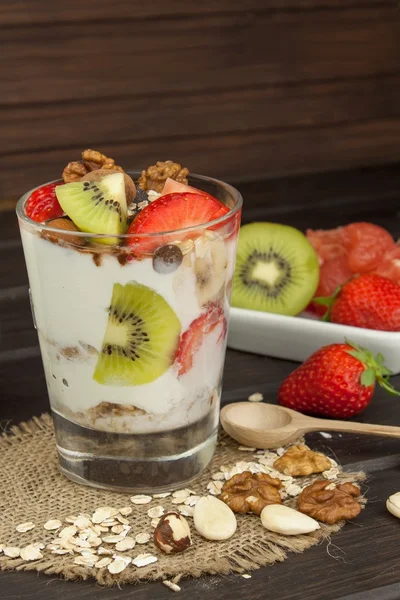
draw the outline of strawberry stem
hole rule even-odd
[[[400,396],[400,392],[395,389],[389,381],[389,377],[393,374],[391,370],[384,365],[384,356],[379,352],[375,357],[372,352],[367,349],[361,347],[356,343],[346,339],[346,344],[352,348],[348,353],[359,360],[366,368],[362,374],[360,380],[361,384],[367,387],[371,386],[376,382],[387,392],[392,395]]]
[[[331,296],[323,297],[317,297],[313,298],[313,302],[319,305],[327,307],[328,309],[324,315],[322,316],[321,320],[326,322],[330,322],[331,318],[331,314],[333,306],[340,293],[342,286],[338,286],[335,290]]]

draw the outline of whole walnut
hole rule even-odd
[[[278,490],[281,488],[281,481],[264,473],[260,473],[252,474],[249,470],[235,475],[225,483],[221,491],[220,499],[228,505],[234,513],[253,513],[260,515],[264,507],[270,504],[279,504],[282,502],[280,494]]]
[[[349,483],[337,484],[324,480],[318,480],[304,489],[299,496],[297,506],[299,511],[311,517],[320,521],[331,525],[339,521],[346,519],[354,519],[361,511],[361,506],[357,499],[360,495],[360,490],[356,485]]]
[[[123,170],[120,166],[116,165],[114,159],[108,157],[98,151],[88,149],[82,152],[82,160],[78,161],[72,161],[64,168],[62,176],[64,183],[68,183],[81,180],[86,174],[97,169],[111,169],[114,171],[123,172]]]
[[[161,192],[164,186],[165,181],[170,178],[186,185],[188,184],[187,176],[189,172],[188,168],[183,167],[178,163],[169,160],[167,161],[159,161],[154,165],[149,166],[146,170],[143,170],[138,180],[138,184],[141,189],[148,191],[153,190],[157,192]]]
[[[328,458],[321,453],[313,451],[303,444],[302,444],[292,446],[278,459],[274,463],[274,468],[287,475],[296,476],[307,476],[316,473],[321,473],[331,468],[331,464]]]

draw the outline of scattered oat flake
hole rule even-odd
[[[124,557],[117,557],[107,567],[109,572],[113,574],[117,574],[120,573],[130,564],[131,560],[129,557],[129,559]]]
[[[339,473],[339,469],[335,467],[332,467],[332,468],[328,470],[323,472],[322,474],[325,479],[332,480],[336,479]]]
[[[263,399],[263,394],[259,392],[257,392],[252,394],[248,397],[248,401],[253,402],[261,402]]]
[[[101,546],[97,548],[97,554],[100,555],[112,555],[113,553],[113,551],[102,546]]]
[[[221,481],[212,481],[208,483],[207,488],[211,495],[219,495],[221,492],[223,486],[223,482]]]
[[[152,497],[147,495],[134,495],[136,496],[132,496],[130,499],[132,503],[137,505],[146,504],[152,501]]]
[[[225,478],[224,473],[220,472],[218,472],[212,475],[212,480],[217,481],[223,481]]]
[[[187,498],[191,493],[191,491],[187,489],[181,489],[183,490],[178,490],[172,493],[173,498]]]
[[[303,488],[296,484],[290,484],[285,488],[288,495],[294,497],[298,496],[301,493]]]
[[[181,588],[176,584],[171,581],[167,580],[163,580],[162,583],[167,587],[172,590],[172,591],[177,592],[181,591]]]
[[[100,507],[95,510],[95,511],[92,516],[91,519],[94,524],[98,524],[114,516],[115,511],[116,510],[110,507]]]
[[[149,542],[151,538],[150,534],[143,532],[145,533],[140,533],[136,535],[135,540],[137,544],[145,544]]]
[[[101,559],[95,563],[95,567],[101,569],[99,568],[103,568],[109,565],[112,561],[112,559],[108,557],[103,557],[105,558]]]
[[[115,534],[122,534],[124,530],[124,526],[121,524],[119,525],[114,526],[111,528],[111,532]]]
[[[125,525],[129,525],[129,520],[120,515],[117,515],[116,518],[116,520],[120,523]]]
[[[95,548],[99,547],[102,543],[102,539],[99,537],[90,537],[88,541],[89,541],[90,546]]]
[[[78,556],[74,558],[74,564],[75,564],[83,566],[93,567],[95,565],[96,561],[96,557],[94,556],[87,557],[83,556]]]
[[[11,558],[16,558],[20,556],[20,553],[21,551],[19,547],[5,547],[3,551],[5,555]]]
[[[130,537],[127,537],[122,540],[116,544],[115,549],[122,552],[131,549],[135,546],[135,542],[136,543],[134,539]]]
[[[184,516],[193,517],[194,513],[194,507],[185,505],[186,504],[182,504],[177,507],[178,511]]]
[[[81,516],[79,516],[74,522],[73,524],[79,529],[84,529],[88,528],[91,524],[91,521],[85,517]]]
[[[155,518],[151,520],[151,526],[154,528],[156,528],[160,520],[160,518]]]
[[[20,533],[24,533],[29,531],[33,529],[35,526],[36,525],[32,522],[27,522],[17,525],[16,530],[16,531]]]
[[[77,529],[76,527],[72,525],[73,526],[68,526],[64,528],[59,532],[58,537],[63,538],[71,538],[77,533]]]
[[[44,529],[49,530],[47,531],[55,530],[60,529],[58,528],[62,527],[62,523],[60,520],[56,519],[50,519],[52,520],[48,520],[44,525]]]
[[[241,577],[245,579],[250,579],[252,576],[249,574],[242,574]]]
[[[161,517],[164,513],[165,512],[163,507],[161,506],[157,506],[152,508],[147,511],[148,516],[153,519],[154,518]]]
[[[132,564],[133,564],[138,567],[143,567],[158,561],[158,558],[148,553],[142,553],[144,554],[139,554],[136,558],[132,560]]]
[[[186,499],[190,497],[188,494],[187,496],[174,498],[171,499],[171,503],[174,504],[180,504],[186,500]]]
[[[279,448],[275,450],[276,454],[280,457],[286,452],[286,449],[282,447]]]
[[[74,538],[74,544],[80,548],[90,548],[90,544],[88,540],[85,540],[78,537],[79,538]]]
[[[199,500],[202,497],[194,495],[192,496],[191,496],[185,500],[184,504],[191,507],[196,505]]]
[[[41,550],[45,548],[45,544],[42,542],[36,542],[30,545],[34,546],[33,547],[38,549]]]
[[[53,548],[52,550],[51,548],[51,553],[54,554],[59,555],[72,554],[72,551],[70,550],[59,548]]]
[[[133,511],[132,507],[128,506],[126,507],[122,507],[124,508],[119,509],[119,513],[124,516],[129,516],[132,512]]]
[[[155,494],[153,496],[154,499],[160,499],[165,498],[171,495],[171,492],[167,492],[163,493]]]
[[[70,524],[74,524],[74,523],[78,517],[76,516],[70,515],[65,518],[65,522],[66,522]]]
[[[3,553],[5,546],[2,544],[0,544],[0,553]]]
[[[115,544],[123,540],[124,538],[123,536],[119,535],[116,535],[112,536],[107,536],[103,537],[103,542],[111,544]]]
[[[39,549],[34,547],[33,545],[29,545],[21,549],[20,554],[21,558],[26,561],[30,561],[39,560],[43,558],[43,556]]]
[[[240,451],[251,452],[255,452],[256,450],[256,448],[252,447],[242,446],[238,446],[238,450]]]

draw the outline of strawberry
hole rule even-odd
[[[34,190],[26,202],[25,211],[27,216],[31,219],[38,222],[44,222],[50,219],[62,217],[64,213],[56,197],[55,188],[60,185],[60,181],[55,183],[51,183]]]
[[[303,412],[337,418],[349,418],[360,413],[369,405],[377,382],[387,391],[394,395],[400,395],[391,385],[388,380],[391,373],[383,364],[384,358],[380,353],[375,358],[372,353],[351,342],[343,344],[334,344],[323,347],[310,356],[301,366],[296,369],[285,379],[278,392],[278,399],[280,404],[289,408]]]
[[[172,193],[161,197],[154,201],[142,210],[134,220],[128,230],[128,234],[143,234],[169,232],[207,223],[227,213],[229,209],[218,200],[210,195],[184,192],[185,193]],[[143,238],[133,236],[128,239],[128,245],[135,247],[135,252],[142,254],[149,252],[171,240],[171,236],[159,236]],[[183,238],[190,237],[190,233]]]
[[[194,356],[201,346],[204,338],[208,333],[212,332],[221,320],[223,316],[223,311],[221,307],[216,305],[210,305],[208,311],[204,313],[194,320],[186,331],[182,335],[176,358],[176,363],[178,367],[178,375],[181,376],[185,374],[192,368]],[[225,332],[225,319],[223,322],[223,330],[218,340],[223,339]]]
[[[377,274],[365,274],[351,279],[335,292],[333,296],[328,298],[313,299],[318,303],[328,306],[329,310],[325,320],[329,320],[332,322],[351,326],[384,331],[400,331],[400,286],[388,279]]]

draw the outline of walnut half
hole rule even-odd
[[[318,480],[304,489],[299,496],[297,507],[299,511],[313,518],[330,525],[345,519],[352,519],[358,515],[361,510],[361,506],[357,499],[360,495],[360,490],[356,485],[349,483],[340,484],[336,485],[331,482],[324,480]]]
[[[164,186],[165,181],[170,178],[186,185],[188,184],[187,176],[189,172],[188,168],[183,167],[178,163],[169,160],[167,161],[159,161],[154,165],[150,166],[145,170],[143,170],[139,179],[138,184],[140,188],[147,191],[150,190],[161,192]]]
[[[264,507],[270,504],[279,504],[282,502],[279,491],[281,484],[280,480],[269,476],[268,474],[260,473],[252,474],[249,470],[235,475],[225,483],[221,491],[220,499],[228,505],[234,513],[247,513],[251,512],[260,515]]]
[[[75,181],[79,181],[89,172],[99,169],[111,169],[114,171],[124,172],[122,168],[115,164],[114,159],[110,158],[103,154],[94,150],[88,149],[82,152],[82,161],[75,161],[71,162],[64,168],[62,176],[64,183],[67,183]]]
[[[323,454],[310,450],[306,445],[300,444],[292,446],[278,459],[274,463],[274,468],[287,475],[296,476],[307,476],[316,473],[321,473],[331,468],[331,464],[328,458]]]

